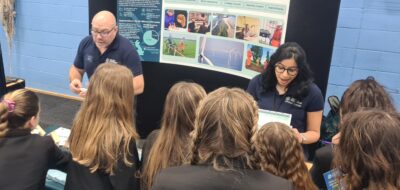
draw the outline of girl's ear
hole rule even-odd
[[[38,124],[38,117],[36,116],[32,116],[28,121],[26,125],[28,125],[25,127],[32,129],[34,129]]]

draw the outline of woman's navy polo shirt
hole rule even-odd
[[[263,109],[275,111],[292,114],[292,118],[291,125],[295,128],[297,128],[299,132],[303,132],[307,131],[307,112],[314,112],[323,110],[324,100],[321,92],[317,85],[312,82],[309,87],[309,92],[307,96],[302,100],[298,100],[294,98],[289,96],[279,95],[277,91],[272,91],[264,92],[262,85],[262,76],[263,75],[259,74],[251,80],[246,91],[253,96],[258,105],[260,109]]]

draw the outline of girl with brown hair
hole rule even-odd
[[[354,81],[344,93],[341,100],[340,107],[340,112],[341,116],[345,116],[346,114],[351,113],[357,111],[361,108],[373,108],[385,110],[391,112],[396,111],[396,110],[392,102],[391,96],[389,94],[382,85],[377,82],[371,75],[365,79]]]
[[[262,171],[256,170],[252,170],[253,165],[252,160],[253,153],[251,149],[250,139],[257,127],[258,115],[258,107],[252,97],[244,91],[236,88],[230,89],[223,87],[212,92],[201,101],[196,113],[195,126],[192,136],[189,161],[190,165],[166,168],[158,173],[154,182],[153,189],[190,189],[194,190],[201,189],[262,189],[266,190],[271,189],[290,189],[291,185],[289,181],[283,179]]]
[[[341,99],[340,107],[339,111],[340,117],[344,117],[349,114],[360,110],[377,109],[383,110],[387,112],[397,112],[392,102],[391,98],[389,94],[382,85],[377,82],[373,77],[370,76],[365,79],[361,79],[353,82],[345,91]],[[325,182],[323,176],[323,174],[331,169],[332,162],[333,156],[332,146],[325,146],[317,150],[313,162],[313,166],[310,171],[314,182],[319,188],[324,189],[326,188]],[[338,144],[340,137],[340,131],[332,139],[332,144]]]
[[[99,66],[90,80],[88,91],[79,111],[74,119],[69,140],[69,146],[73,159],[69,167],[65,189],[138,189],[138,183],[134,175],[138,166],[138,155],[135,140],[139,138],[135,129],[134,114],[134,88],[132,84],[132,72],[124,66],[116,64],[104,63]]]
[[[381,189],[390,190],[400,189],[400,114],[393,112],[392,113],[378,110],[367,110],[357,112],[350,114],[344,118],[340,131],[341,135],[340,142],[335,148],[334,155],[334,168],[338,168],[340,172],[344,174],[339,180],[339,184],[344,184],[348,190],[366,189],[369,190]]]
[[[290,127],[284,124],[276,122],[271,122],[262,126],[253,137],[253,148],[255,152],[255,163],[258,163],[257,167],[258,167],[262,170],[287,179],[292,182],[296,190],[316,190],[317,188],[312,181],[306,165],[302,147],[298,141],[294,132],[290,128]]]
[[[142,184],[142,189],[150,189],[153,183],[154,177],[159,170],[169,167],[182,165],[188,158],[189,149],[188,146],[190,138],[189,133],[194,129],[195,112],[199,103],[206,95],[206,93],[202,86],[195,83],[187,82],[180,82],[172,86],[172,87],[167,95],[164,107],[164,112],[162,120],[161,129],[153,131],[147,138],[146,142],[143,147],[143,155],[142,159],[143,163]]]
[[[67,155],[63,153],[55,144],[50,136],[41,137],[35,134],[31,134],[31,130],[36,127],[39,121],[39,99],[35,93],[26,89],[21,89],[6,94],[0,104],[0,171],[1,175],[0,180],[0,189],[15,190],[24,189],[39,190],[44,189],[46,177],[47,169],[56,169],[65,170],[69,160]]]

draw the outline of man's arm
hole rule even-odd
[[[136,76],[133,78],[134,92],[135,95],[139,95],[139,94],[143,93],[144,89],[144,79],[143,75],[139,75],[137,76]]]
[[[84,70],[78,68],[73,65],[72,65],[69,72],[70,86],[70,90],[74,93],[79,94],[81,92],[82,84],[82,79],[84,74]]]

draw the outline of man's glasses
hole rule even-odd
[[[289,74],[287,75],[294,76],[298,73],[298,69],[297,67],[293,67],[285,68],[285,66],[279,63],[278,62],[275,66],[275,71],[279,73],[284,73],[286,69],[287,72]]]
[[[107,37],[115,28],[115,26],[111,28],[111,29],[107,31],[103,31],[99,32],[97,31],[91,30],[91,34],[94,35],[100,35],[102,37]]]

